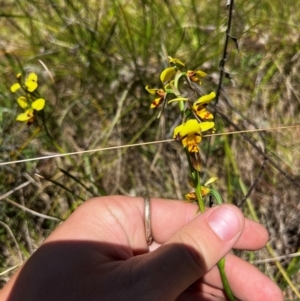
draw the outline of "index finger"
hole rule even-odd
[[[198,206],[194,204],[186,203],[182,201],[158,199],[154,197],[151,201],[151,208],[152,230],[154,239],[157,243],[162,244],[169,240],[171,237],[185,225],[194,218],[198,211]],[[246,218],[244,230],[241,236],[237,242],[234,248],[253,250],[261,248],[268,242],[268,231],[260,224]]]
[[[90,239],[98,241],[115,242],[119,239],[121,244],[125,237],[133,248],[138,246],[141,242],[145,241],[144,216],[145,207],[143,198],[139,197],[116,196],[94,198],[86,202],[77,209],[55,232],[51,236],[51,240],[71,238],[69,239]],[[196,216],[198,209],[197,205],[175,200],[169,200],[157,198],[151,198],[151,222],[152,234],[155,242],[162,244],[169,240],[172,236]],[[258,249],[264,246],[268,239],[268,233],[262,225],[245,218],[245,226],[242,234],[234,247],[238,248],[251,250]],[[115,230],[114,237],[110,234],[104,235],[103,228],[109,228]]]

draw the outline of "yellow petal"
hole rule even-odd
[[[195,119],[189,119],[184,125],[179,134],[182,138],[183,137],[187,135],[194,134],[201,134],[201,130],[200,123]]]
[[[13,84],[10,88],[11,92],[13,93],[17,91],[17,90],[21,88],[21,85],[18,83]]]
[[[24,85],[26,85],[28,91],[31,92],[35,91],[38,86],[39,85],[35,82],[28,82]]]
[[[213,92],[209,93],[211,94],[204,95],[199,98],[194,104],[194,106],[197,105],[210,103],[209,102],[216,97],[216,94]]]
[[[149,88],[148,84],[145,88],[150,94],[156,94],[156,93],[158,90],[159,89]]]
[[[32,108],[38,111],[42,110],[44,108],[45,104],[45,99],[41,98],[40,98],[36,100],[31,104],[31,106]]]
[[[37,80],[38,78],[36,73],[32,72],[30,73],[29,73],[26,79],[26,81],[32,81],[37,82]]]
[[[26,110],[24,113],[19,114],[16,118],[16,120],[21,121],[27,121],[33,118],[33,110],[31,109]]]
[[[201,77],[205,77],[207,74],[204,72],[200,70],[196,70],[195,73],[197,75]]]
[[[17,101],[20,107],[23,109],[27,108],[28,105],[26,97],[22,96],[18,98]]]
[[[28,91],[31,92],[33,92],[38,87],[37,80],[37,76],[34,72],[30,73],[27,77],[25,82],[25,86],[26,86]]]
[[[20,114],[16,117],[17,122],[18,121],[26,121],[30,119],[26,113],[22,113]]]
[[[199,123],[196,119],[190,119],[185,123],[178,126],[174,129],[173,138],[176,138],[179,134],[180,138],[184,137],[188,135],[192,135],[196,134],[201,135],[201,132],[206,131],[213,128],[215,124],[213,123],[215,122],[203,122]]]
[[[203,122],[201,123],[200,124],[200,128],[202,132],[206,131],[210,129],[214,128],[215,123],[213,122]]]
[[[168,55],[169,61],[169,63],[173,63],[178,64],[184,66],[186,65],[181,61],[179,59],[173,58],[169,56]]]
[[[204,198],[210,191],[211,190],[207,187],[201,186],[201,194]]]
[[[174,129],[173,135],[173,139],[177,138],[177,137],[184,126],[184,124],[182,124],[178,126]]]
[[[179,98],[175,98],[169,101],[168,100],[168,104],[172,102],[181,101],[188,101],[188,98],[180,97]]]
[[[170,67],[165,69],[164,69],[160,75],[160,79],[162,83],[169,81],[176,73],[176,69],[174,67]]]
[[[218,179],[217,177],[213,177],[209,179],[204,185],[205,186],[206,186],[214,182]]]

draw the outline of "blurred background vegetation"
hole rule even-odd
[[[203,80],[202,90],[209,93],[217,90],[220,75],[219,64],[223,52],[228,13],[225,1],[214,0],[133,0],[129,1],[63,0],[38,1],[28,0],[3,0],[1,5],[0,62],[1,77],[0,86],[0,162],[113,146],[117,146],[171,138],[173,129],[181,122],[173,105],[167,106],[161,118],[157,119],[158,110],[151,110],[149,106],[153,98],[143,87],[160,87],[159,74],[168,64],[167,55],[183,60],[190,69],[201,69],[209,75]],[[186,157],[179,143],[171,142],[42,160],[0,166],[0,264],[1,286],[5,284],[15,269],[36,249],[55,227],[85,200],[94,196],[116,194],[140,196],[147,190],[151,196],[180,199],[189,191]],[[289,255],[300,251],[300,187],[300,128],[292,128],[244,135],[238,134],[205,138],[202,145],[204,163],[203,180],[215,175],[220,179],[216,185],[226,201],[241,206],[246,215],[263,223],[270,232],[270,246],[258,252],[237,253],[255,264],[281,287],[287,300],[299,300],[300,280],[300,259]],[[238,40],[239,52],[231,39],[225,68],[231,76],[224,79],[217,108],[216,121],[218,133],[299,124],[300,98],[299,76],[300,60],[300,2],[292,0],[243,1],[235,2],[231,35]],[[16,80],[15,75],[20,72],[34,72],[38,74],[40,92],[46,100],[44,119],[38,116],[38,124],[30,126],[14,120],[20,112],[15,95],[10,92],[10,87]],[[268,258],[285,255],[277,262]],[[251,187],[252,192],[247,200],[242,201]]]

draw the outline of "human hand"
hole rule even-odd
[[[226,300],[216,264],[226,254],[226,273],[234,295],[240,300],[263,301],[267,300],[283,301],[282,293],[274,283],[250,264],[229,253],[232,248],[254,250],[263,247],[268,238],[266,230],[259,224],[244,218],[240,210],[232,205],[223,205],[214,207],[201,214],[195,215],[198,206],[182,202],[151,198],[151,212],[152,232],[154,240],[149,249],[145,238],[144,217],[144,199],[119,196],[111,196],[92,199],[84,203],[63,223],[54,231],[44,243],[31,257],[0,293],[0,300],[65,300],[140,300],[190,300]]]

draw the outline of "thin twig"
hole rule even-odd
[[[0,195],[0,200],[7,198],[8,196],[17,191],[25,187],[31,183],[31,181],[26,181],[28,182],[25,182],[14,188],[6,193],[2,195]]]
[[[228,18],[228,22],[226,32],[225,42],[223,51],[223,55],[221,60],[219,64],[220,74],[218,86],[216,94],[216,104],[218,103],[220,92],[222,89],[223,77],[226,72],[225,69],[225,65],[227,58],[227,56],[228,52],[227,52],[229,40],[231,38],[230,34],[232,21],[233,14],[234,0],[231,0],[229,5]],[[228,3],[227,1],[227,5],[228,7]]]
[[[8,165],[26,162],[33,161],[43,160],[53,158],[63,157],[77,155],[90,153],[104,151],[116,150],[122,148],[128,148],[140,146],[151,145],[165,143],[174,142],[174,139],[167,139],[163,140],[145,142],[129,144],[100,148],[90,149],[82,151],[71,152],[67,153],[55,153],[48,155],[43,156],[17,160],[4,162],[0,162],[0,166]],[[226,117],[225,121],[232,125],[237,131],[226,132],[220,133],[208,134],[201,136],[204,138],[215,136],[231,135],[240,134],[244,135],[246,133],[253,133],[257,132],[272,131],[286,129],[299,128],[300,124],[285,126],[281,126],[269,128],[254,129],[248,130],[242,130],[237,126],[228,118],[218,110],[218,114],[223,117]],[[0,198],[1,201],[1,195]]]
[[[15,265],[11,267],[0,273],[0,277],[3,276],[13,270],[17,268],[21,265],[21,263],[16,265]]]
[[[298,253],[286,254],[288,255],[277,256],[273,258],[270,258],[258,260],[252,261],[251,263],[256,265],[261,264],[269,263],[272,262],[280,260],[286,260],[290,258],[300,257],[300,252],[296,252]]]
[[[3,199],[8,203],[27,212],[31,214],[42,218],[59,222],[60,222],[64,221],[62,219],[47,215],[45,215],[30,209],[15,202],[7,198]]]

